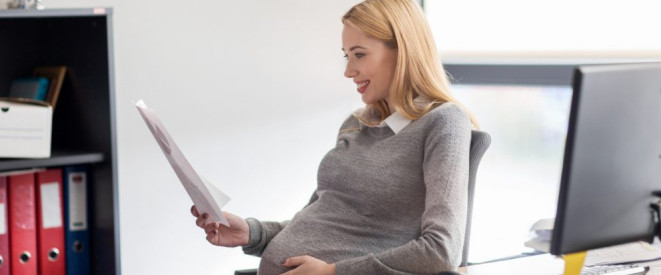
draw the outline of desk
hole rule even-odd
[[[528,275],[532,274],[539,275],[562,275],[564,271],[564,261],[560,258],[554,256],[550,254],[542,254],[533,256],[518,258],[514,259],[482,264],[478,264],[465,267],[461,267],[457,270],[462,274],[471,275]],[[644,266],[649,266],[650,269],[644,274],[649,275],[661,275],[661,261],[654,261],[641,264]]]
[[[459,268],[459,272],[469,275],[499,274],[526,275],[532,273],[542,275],[552,275],[563,274],[564,268],[564,260],[549,254],[538,255],[518,258],[489,263],[472,265],[471,266]],[[661,242],[656,242],[651,245],[641,241],[590,250],[586,255],[585,264],[591,264],[619,262],[627,262],[645,260],[648,262],[639,263],[640,266],[651,267],[647,274],[661,275]]]
[[[461,267],[458,271],[464,274],[471,275],[528,275],[532,274],[541,275],[559,275],[563,274],[564,262],[562,259],[549,254],[543,254],[490,263],[473,265],[465,267]]]

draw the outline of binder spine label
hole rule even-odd
[[[62,218],[60,210],[61,203],[60,198],[60,194],[58,182],[42,184],[40,186],[41,203],[42,219],[43,228],[46,229],[60,227],[62,227]]]
[[[69,204],[68,208],[69,214],[69,230],[74,231],[87,230],[87,214],[86,191],[86,173],[73,172],[69,174],[69,184],[68,188]]]

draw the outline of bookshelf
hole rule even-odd
[[[92,9],[14,10],[0,10],[0,97],[7,96],[13,79],[30,75],[36,66],[67,66],[67,71],[58,102],[53,114],[51,159],[16,159],[0,158],[0,172],[88,163],[90,182],[89,190],[90,258],[91,274],[120,274],[117,172],[117,165],[113,54],[112,9],[108,8]]]

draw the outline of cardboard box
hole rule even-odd
[[[46,102],[31,100],[20,99],[0,98],[0,157],[5,158],[48,158],[51,154],[52,107]]]

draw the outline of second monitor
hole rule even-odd
[[[559,255],[639,240],[652,241],[657,221],[649,204],[658,201],[651,193],[661,189],[661,63],[579,66],[574,73],[573,92],[557,210],[551,245],[551,254]]]
[[[651,192],[661,189],[661,63],[579,66],[574,73],[573,92],[557,210],[551,245],[551,254],[559,255],[640,240],[650,241],[654,238],[656,222],[650,204],[658,200]]]

